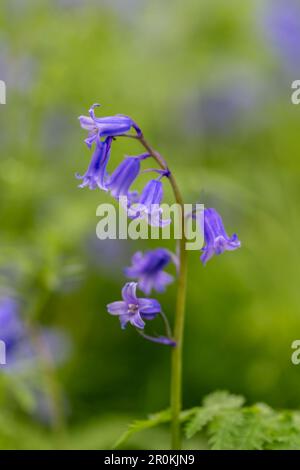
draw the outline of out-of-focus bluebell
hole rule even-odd
[[[37,64],[33,57],[25,54],[16,56],[11,50],[7,42],[1,40],[0,49],[0,79],[5,81],[9,90],[17,91],[19,93],[27,93],[33,85],[36,78],[37,70]]]
[[[268,0],[262,16],[263,20],[261,24],[264,33],[269,45],[277,55],[279,58],[286,71],[293,73],[294,72],[298,72],[300,67],[300,0]]]
[[[130,278],[138,280],[138,286],[145,294],[149,295],[153,289],[159,292],[164,292],[169,284],[173,282],[174,278],[168,273],[163,270],[170,262],[174,260],[175,255],[168,250],[163,248],[157,248],[153,250],[149,250],[143,254],[141,251],[135,253],[132,258],[132,265],[124,269],[125,275]]]
[[[120,19],[128,21],[133,22],[137,19],[142,12],[146,4],[146,0],[89,0],[87,3],[86,0],[52,0],[54,4],[58,7],[62,9],[77,8],[82,8],[86,7],[102,9],[110,10],[120,17]]]
[[[258,117],[259,113],[259,107],[264,103],[267,96],[264,92],[265,87],[261,78],[255,72],[246,68],[237,69],[236,72],[225,73],[214,83],[205,88],[203,86],[200,95],[196,90],[188,100],[186,106],[185,120],[183,124],[183,127],[188,135],[197,137],[200,135],[211,137],[226,136],[238,131],[246,124],[248,129],[259,121]]]
[[[114,279],[116,276],[116,272],[120,271],[123,266],[127,263],[131,251],[131,247],[127,240],[111,239],[99,240],[94,236],[88,238],[85,242],[85,250],[90,264],[102,271],[107,275],[105,276],[111,275]]]
[[[5,344],[5,364],[0,365],[0,371],[6,375],[8,385],[12,385],[14,394],[16,392],[15,387],[22,389],[22,397],[26,388],[26,395],[30,397],[30,404],[26,403],[25,409],[34,417],[45,424],[52,423],[53,405],[50,391],[45,389],[45,382],[42,377],[46,361],[48,366],[55,367],[60,365],[69,357],[71,349],[70,339],[62,330],[54,328],[47,328],[36,326],[28,327],[21,317],[20,306],[19,302],[12,295],[2,295],[0,298],[0,340]],[[23,397],[20,403],[24,409],[24,401]],[[19,397],[19,393],[14,396]]]
[[[24,372],[29,369],[35,368],[39,365],[40,357],[40,352],[37,348],[31,331],[21,317],[20,306],[18,301],[13,296],[5,295],[0,298],[0,340],[4,342],[6,355],[6,364],[1,366],[4,372],[13,373]],[[54,364],[58,365],[66,360],[70,352],[70,341],[66,334],[59,329],[51,328],[35,327],[35,335],[39,335],[39,340],[44,346],[51,358]]]

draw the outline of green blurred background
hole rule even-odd
[[[73,448],[108,448],[125,428],[128,421],[168,407],[170,352],[168,348],[146,342],[131,329],[121,331],[117,320],[106,313],[106,304],[119,298],[124,279],[122,271],[135,251],[156,244],[127,241],[100,242],[95,235],[97,204],[110,201],[103,192],[78,189],[74,174],[86,171],[90,155],[83,142],[85,135],[76,119],[95,102],[102,103],[98,115],[128,114],[139,123],[148,139],[167,159],[179,182],[187,202],[200,201],[219,210],[230,234],[236,231],[243,244],[242,249],[212,260],[204,269],[196,251],[189,254],[189,279],[184,359],[184,407],[198,405],[204,395],[216,389],[225,389],[245,395],[248,402],[263,401],[277,408],[299,408],[300,368],[290,362],[292,340],[300,338],[299,251],[297,243],[300,233],[298,212],[300,199],[299,128],[300,108],[291,104],[291,81],[300,78],[300,56],[289,62],[270,24],[277,2],[226,0],[150,0],[72,0],[2,0],[0,20],[0,78],[7,83],[7,104],[0,107],[1,188],[0,285],[13,290],[22,300],[22,314],[38,324],[59,327],[67,333],[72,344],[70,358],[55,372],[65,398],[66,429],[58,444],[57,435],[30,412],[26,398],[26,380],[0,380],[0,448],[39,448],[63,446]],[[143,434],[129,441],[132,448],[165,448],[168,444],[167,428]],[[139,150],[137,143],[120,139],[114,144],[111,168],[119,162],[124,154],[136,154]],[[175,285],[158,297],[172,322],[176,289]],[[166,201],[172,200],[167,190]],[[42,307],[35,308],[42,298]]]

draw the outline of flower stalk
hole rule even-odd
[[[181,450],[180,414],[182,407],[182,356],[184,331],[187,277],[187,253],[185,247],[186,239],[185,241],[184,220],[184,205],[182,196],[176,180],[172,172],[170,172],[166,162],[162,156],[155,150],[151,146],[145,139],[143,135],[135,136],[154,159],[162,169],[169,172],[168,178],[172,188],[176,202],[181,208],[182,236],[179,245],[179,261],[178,284],[174,329],[173,335],[176,345],[172,350],[171,369],[170,403],[171,407],[171,446],[172,450]]]
[[[85,141],[90,149],[93,143],[96,148],[87,171],[82,177],[84,182],[79,187],[87,186],[91,189],[99,188],[111,192],[112,196],[119,200],[124,196],[129,200],[126,204],[127,217],[135,219],[145,219],[149,225],[162,227],[171,223],[171,219],[162,219],[162,209],[160,205],[163,198],[163,178],[167,178],[171,185],[176,203],[181,208],[181,237],[178,244],[178,256],[172,254],[163,248],[159,248],[146,253],[136,252],[132,259],[132,265],[124,271],[127,276],[138,281],[126,283],[122,290],[122,300],[107,304],[108,313],[118,316],[123,330],[129,322],[145,339],[172,347],[171,382],[171,429],[172,439],[171,448],[178,451],[181,447],[180,415],[182,407],[182,359],[187,281],[187,258],[185,226],[185,213],[183,199],[178,184],[165,159],[147,141],[138,125],[128,116],[121,115],[99,118],[95,116],[94,108],[99,105],[92,105],[88,116],[79,116],[81,127],[88,131],[88,137]],[[201,250],[201,260],[203,265],[215,255],[219,255],[225,251],[233,251],[240,247],[240,242],[236,234],[228,236],[221,217],[214,208],[204,210],[203,215],[191,212],[190,216],[197,220],[204,232],[204,245]],[[139,298],[136,294],[137,287],[148,295],[153,289],[161,293],[172,280],[172,276],[162,269],[171,261],[175,263],[178,276],[178,284],[173,336],[159,302],[151,298]],[[111,176],[106,171],[112,141],[118,137],[125,137],[138,140],[146,152],[138,156],[126,157]],[[167,336],[151,336],[143,331],[147,321],[152,320],[160,313],[165,323]],[[140,194],[130,191],[132,184],[141,173],[158,172],[159,177],[148,182]],[[140,170],[140,161],[151,156],[159,167]],[[129,132],[134,128],[135,134]]]

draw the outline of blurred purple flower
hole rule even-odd
[[[106,169],[110,154],[112,138],[108,136],[104,142],[98,141],[96,142],[96,146],[93,154],[88,168],[85,174],[83,175],[76,174],[77,179],[81,179],[84,181],[78,186],[81,188],[88,186],[92,190],[98,187],[103,190],[107,190],[106,185],[106,180],[108,176]]]
[[[153,320],[161,311],[161,307],[158,301],[154,299],[141,298],[137,298],[136,293],[137,283],[132,282],[130,283],[126,283],[122,290],[122,296],[123,300],[114,302],[107,305],[107,309],[110,314],[113,315],[119,316],[122,329],[124,329],[128,322],[139,329],[143,329],[145,325],[144,320]]]
[[[187,108],[185,127],[188,134],[199,136],[199,132],[208,137],[215,136],[225,137],[240,128],[246,122],[249,124],[257,120],[257,113],[254,112],[264,96],[261,89],[262,85],[255,77],[246,79],[237,70],[235,76],[227,78],[223,77],[221,82],[210,88],[201,96],[193,96]],[[248,75],[252,74],[249,71]]]
[[[11,90],[17,91],[19,93],[28,93],[35,82],[36,84],[37,64],[33,57],[26,55],[16,55],[13,51],[9,44],[1,40],[0,49],[0,64],[1,80],[5,81]]]
[[[111,277],[115,278],[116,272],[122,269],[122,268],[127,262],[130,255],[130,244],[128,244],[128,240],[110,239],[100,240],[94,236],[86,238],[84,247],[87,254],[89,263],[94,267],[101,270],[106,277]]]
[[[112,196],[117,199],[122,196],[126,196],[130,201],[135,194],[129,193],[130,187],[139,174],[140,170],[140,161],[150,156],[147,152],[138,156],[132,156],[126,157],[114,171],[108,180],[106,187],[110,191]]]
[[[165,292],[166,286],[173,282],[174,277],[165,272],[164,269],[172,260],[172,253],[163,248],[158,248],[156,249],[147,251],[143,254],[142,252],[136,252],[132,258],[132,266],[125,268],[125,275],[130,278],[137,279],[139,288],[146,294],[149,295],[153,289],[159,292]]]
[[[268,39],[273,47],[281,58],[283,64],[285,64],[288,69],[295,70],[299,70],[300,44],[300,0],[273,0],[268,2],[263,17],[263,27],[266,33]]]
[[[6,363],[3,368],[6,372],[22,372],[27,368],[37,367],[39,361],[39,354],[34,343],[33,338],[29,330],[21,318],[19,304],[16,299],[10,296],[4,296],[0,298],[0,339],[5,343],[6,355]],[[70,350],[70,342],[66,335],[60,330],[52,328],[47,328],[37,327],[35,331],[55,364],[61,363],[68,357]]]
[[[232,237],[228,236],[225,230],[222,219],[215,209],[211,208],[208,209],[204,209],[204,246],[202,249],[201,262],[205,265],[209,259],[211,259],[213,255],[217,255],[222,254],[225,250],[232,251],[242,246],[236,234],[232,235]]]
[[[4,341],[6,348],[6,353],[9,354],[20,341],[24,335],[24,326],[21,321],[19,317],[19,306],[17,302],[14,298],[7,296],[0,298],[0,340]]]
[[[128,211],[128,215],[130,218],[137,219],[135,218],[145,219],[149,225],[162,227],[170,224],[172,220],[168,219],[162,219],[162,209],[160,205],[163,198],[163,185],[159,178],[158,180],[151,180],[147,183],[139,197],[132,206],[129,206]]]
[[[89,116],[80,116],[79,118],[80,124],[82,128],[88,131],[88,137],[84,140],[90,149],[92,145],[95,141],[100,141],[101,137],[113,137],[122,135],[128,132],[133,127],[136,131],[139,136],[141,131],[134,121],[130,117],[123,115],[118,115],[107,117],[97,118],[95,115],[94,108],[100,106],[99,104],[93,104],[89,111]]]

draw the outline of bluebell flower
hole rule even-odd
[[[148,182],[140,195],[133,205],[129,206],[128,211],[128,216],[134,219],[136,218],[145,219],[149,225],[162,227],[170,224],[172,220],[168,219],[162,219],[162,208],[160,207],[163,197],[163,185],[159,178],[155,180],[151,180]]]
[[[115,170],[109,178],[107,184],[107,189],[111,191],[112,196],[117,199],[122,196],[126,196],[131,201],[133,194],[129,192],[130,187],[135,180],[139,174],[140,170],[140,161],[150,156],[147,152],[138,156],[129,156],[125,158]]]
[[[267,3],[267,8],[264,15],[264,27],[268,38],[281,59],[282,62],[288,70],[293,71],[297,70],[299,67],[300,41],[300,4],[299,0],[272,0]]]
[[[85,174],[83,175],[76,174],[76,177],[84,181],[78,186],[82,188],[87,186],[91,189],[94,189],[98,187],[103,190],[107,190],[106,185],[106,181],[108,177],[106,169],[110,154],[112,139],[111,137],[107,137],[104,142],[98,141],[96,143],[95,149],[90,162],[89,166]]]
[[[114,116],[97,118],[95,114],[94,108],[101,105],[97,104],[93,104],[89,111],[89,116],[80,116],[79,118],[80,124],[82,128],[88,131],[88,136],[85,141],[89,148],[91,147],[94,142],[99,141],[104,137],[114,137],[119,136],[125,134],[130,131],[131,128],[134,128],[137,134],[137,135],[141,135],[141,130],[137,125],[130,117],[123,115],[119,114]]]
[[[201,261],[205,265],[209,259],[211,259],[213,255],[217,255],[222,254],[225,250],[232,251],[242,246],[236,234],[233,234],[231,238],[227,234],[224,227],[223,222],[221,217],[216,210],[212,208],[208,208],[203,210],[204,222],[204,245],[202,249]]]
[[[146,326],[144,320],[153,320],[161,311],[160,303],[156,299],[141,298],[137,298],[136,293],[137,283],[133,282],[129,283],[126,283],[122,290],[122,301],[113,302],[107,305],[107,309],[110,314],[113,315],[119,316],[122,329],[124,329],[128,322],[138,329],[142,329]]]
[[[165,292],[166,286],[173,282],[174,278],[171,275],[164,271],[164,268],[171,262],[173,258],[172,254],[167,249],[161,248],[156,248],[156,249],[147,251],[143,254],[142,252],[136,252],[132,258],[132,265],[124,270],[126,276],[130,278],[137,279],[139,288],[146,294],[149,295],[153,289],[159,292]]]

